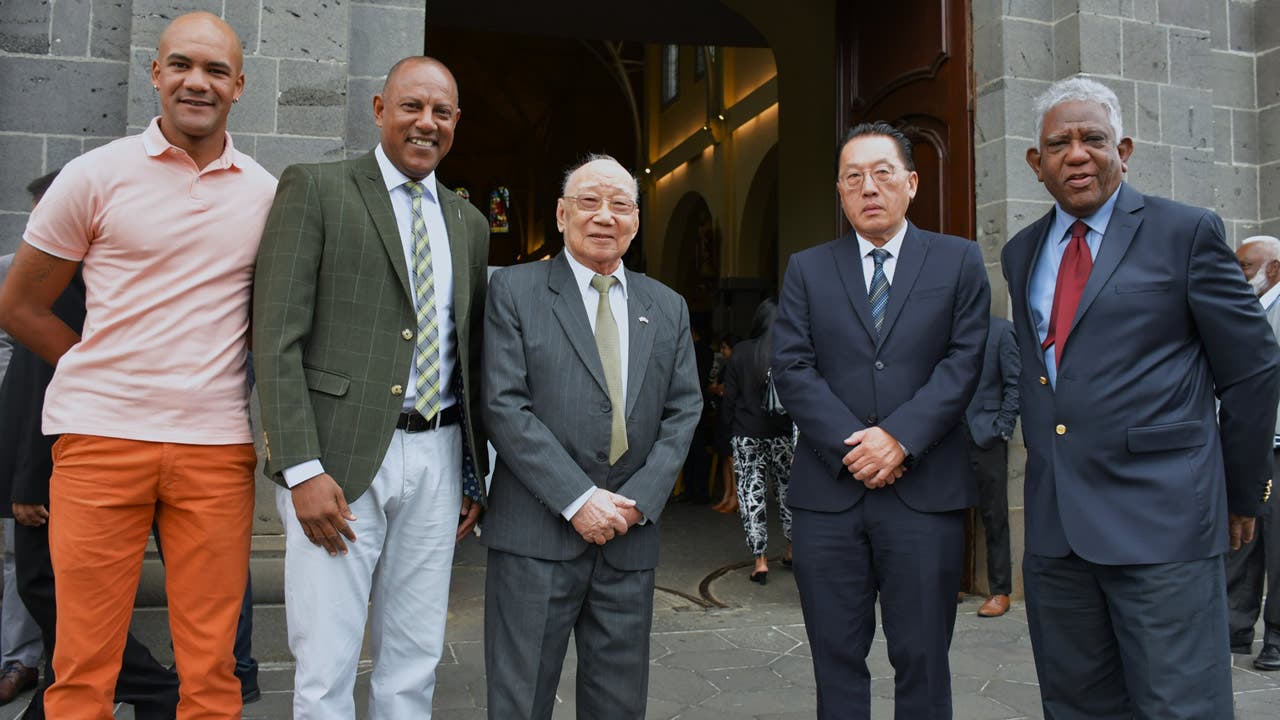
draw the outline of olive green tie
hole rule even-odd
[[[609,301],[609,289],[620,281],[615,277],[595,274],[590,283],[599,295],[596,319],[595,336],[597,347],[603,367],[611,406],[611,425],[609,461],[612,466],[628,449],[625,421],[625,400],[622,387],[622,373],[619,332]]]

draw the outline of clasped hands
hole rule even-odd
[[[626,534],[629,528],[644,519],[633,500],[598,487],[573,516],[571,521],[575,529],[585,541],[601,546],[616,536]]]
[[[901,444],[888,432],[877,426],[855,432],[844,440],[844,444],[853,448],[843,458],[842,462],[851,473],[869,489],[884,487],[893,483],[905,473],[904,463],[906,455]]]

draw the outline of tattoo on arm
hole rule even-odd
[[[42,253],[35,256],[26,256],[19,270],[27,281],[37,284],[42,283],[48,279],[54,267],[54,258],[46,254]]]

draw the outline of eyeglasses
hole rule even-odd
[[[599,211],[607,201],[611,213],[619,215],[629,215],[637,211],[638,207],[636,202],[627,198],[620,197],[607,200],[595,195],[585,195],[571,196],[565,195],[564,199],[573,201],[581,211],[593,213]]]
[[[862,188],[868,175],[874,180],[876,185],[891,185],[896,181],[898,168],[892,165],[885,164],[876,167],[867,172],[860,169],[853,169],[845,172],[839,181],[846,189],[856,191]]]

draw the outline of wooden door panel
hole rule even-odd
[[[972,238],[974,234],[973,167],[969,0],[901,0],[874,4],[860,0],[840,0],[837,13],[840,98],[838,109],[839,136],[858,122],[883,119],[903,129],[916,146],[914,154],[921,186],[908,216],[920,227]]]

